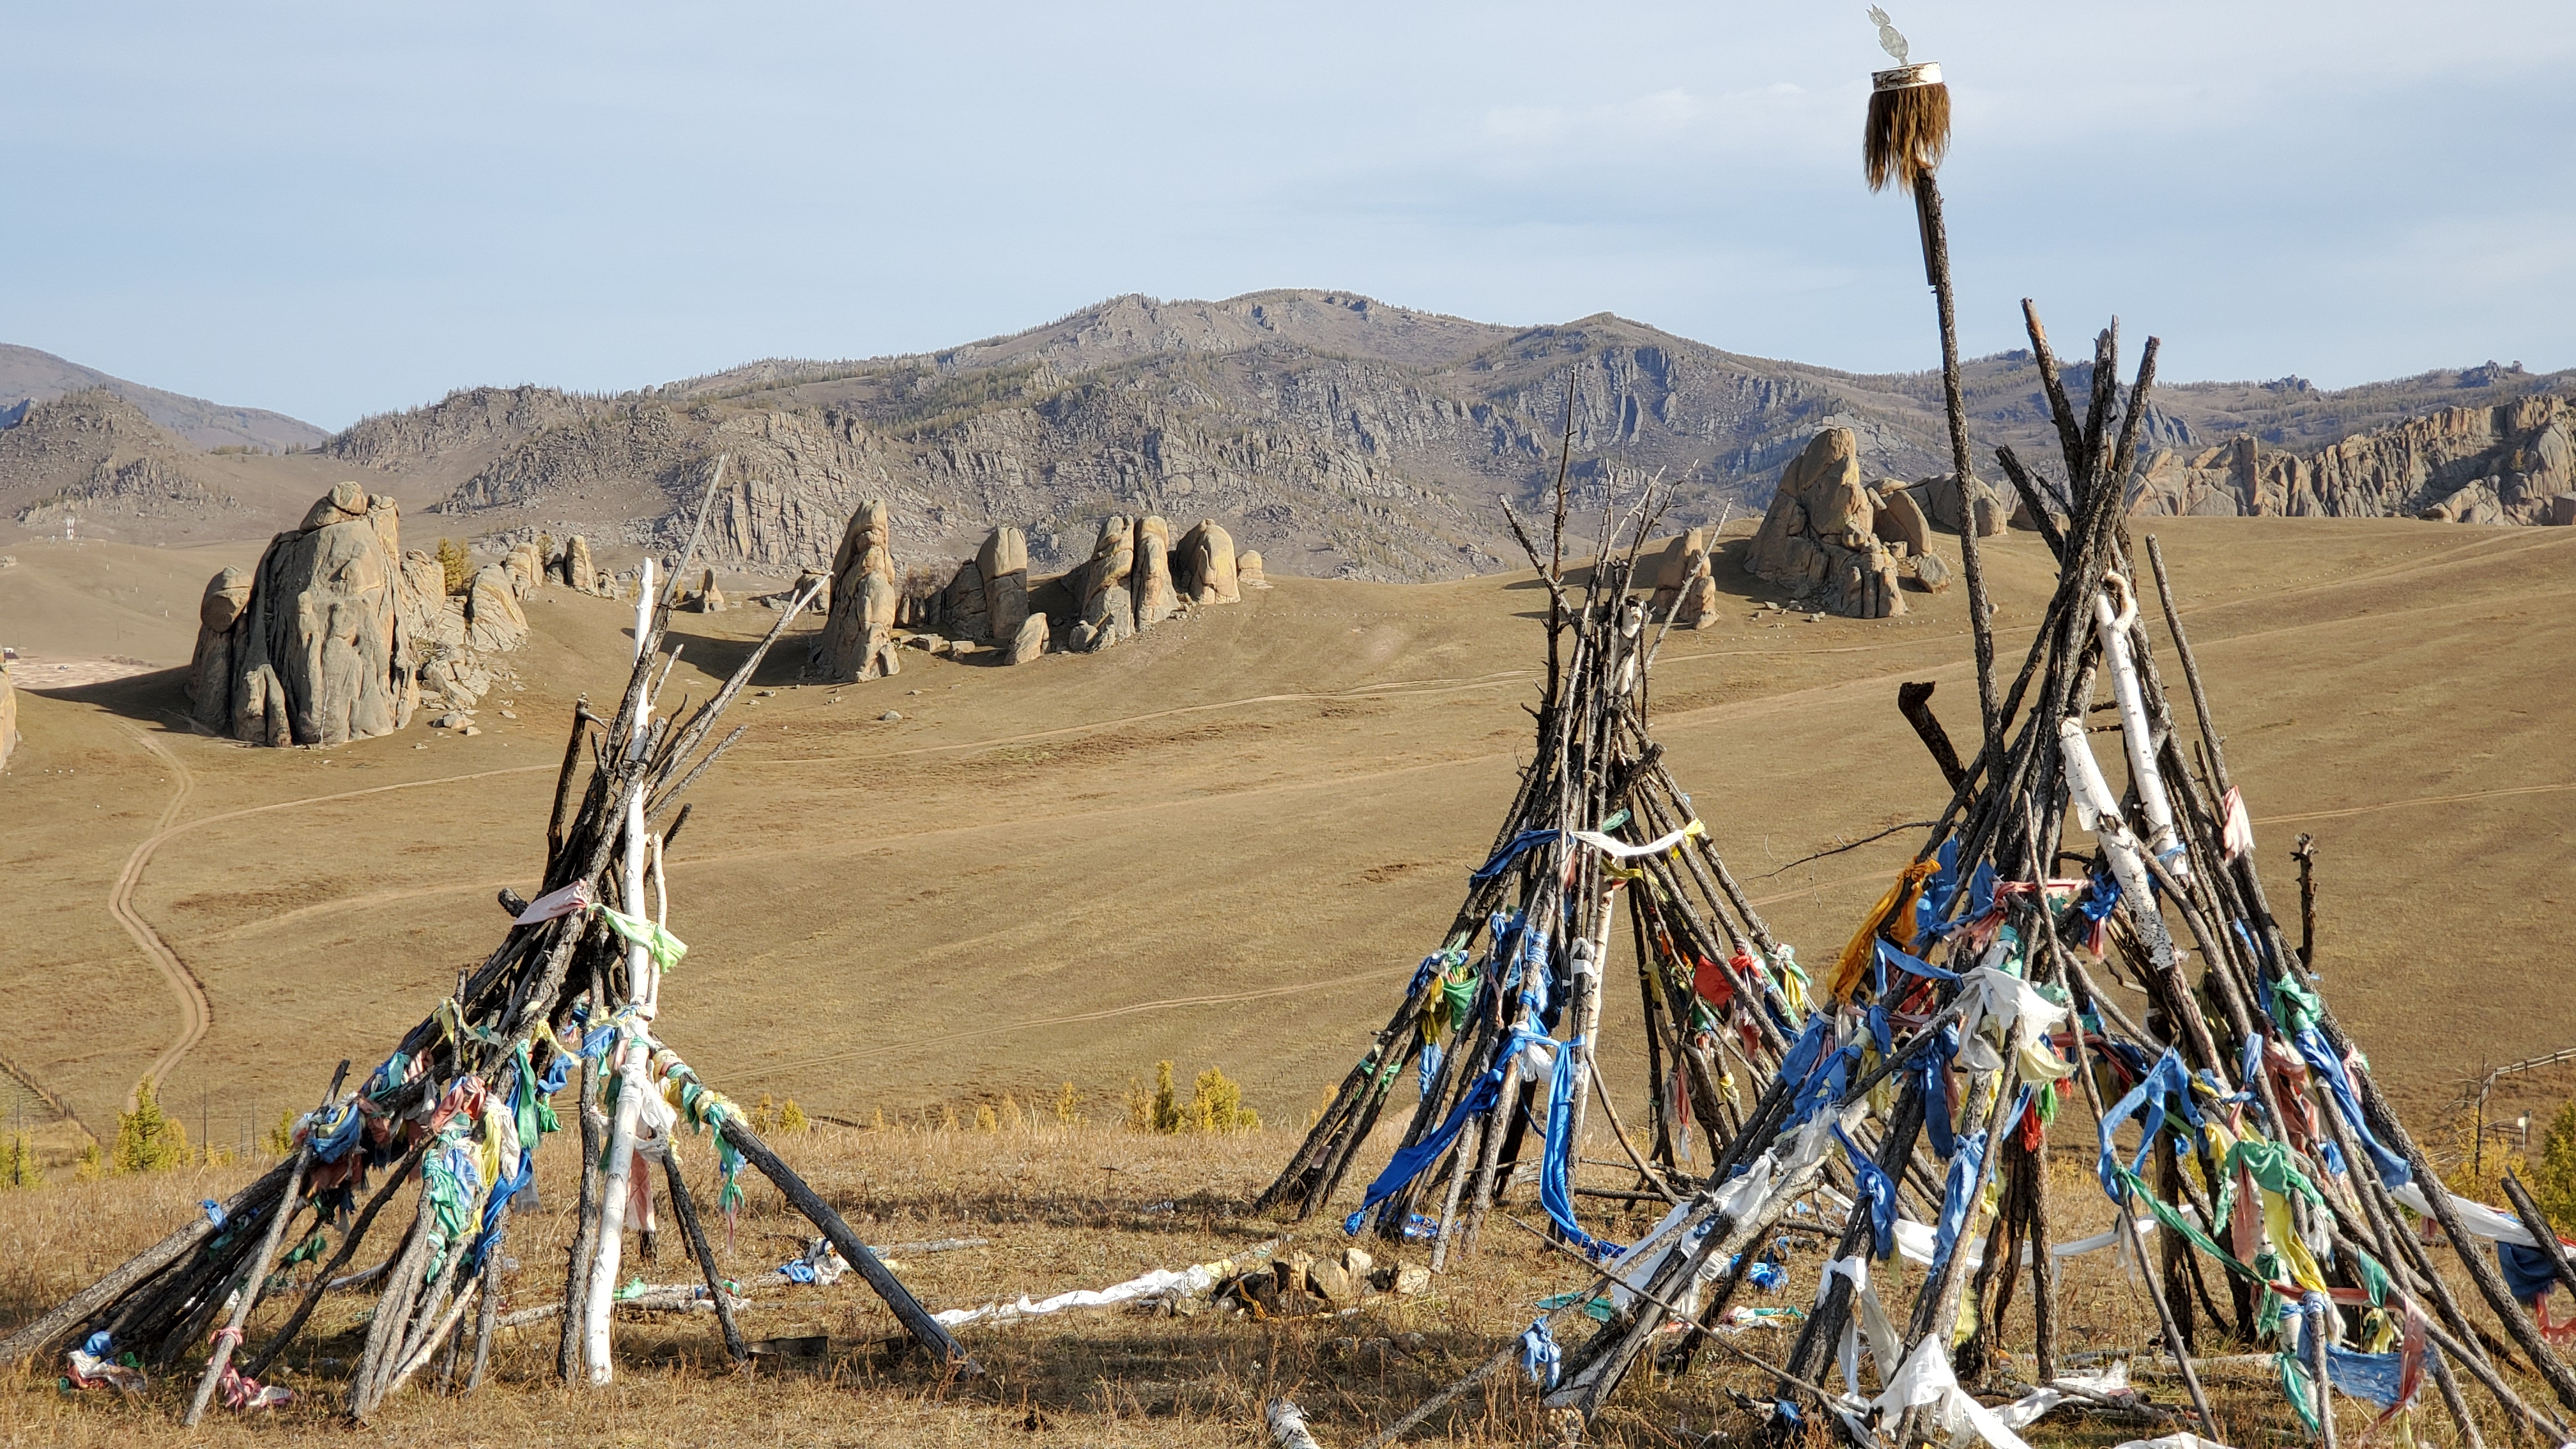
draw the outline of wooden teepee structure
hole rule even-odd
[[[2220,1433],[2193,1370],[2196,1302],[2214,1330],[2274,1347],[2295,1414],[2331,1443],[2330,1383],[2395,1412],[2431,1381],[2469,1444],[2481,1442],[2455,1371],[2467,1373],[2522,1428],[2564,1436],[2564,1416],[2526,1398],[2499,1371],[2518,1350],[2566,1411],[2576,1412],[2576,1381],[2529,1305],[2554,1280],[2576,1291],[2576,1269],[2536,1210],[2502,1213],[2445,1192],[2279,926],[2254,863],[2254,840],[2159,552],[2145,550],[2190,699],[2188,719],[2167,691],[2141,610],[2123,493],[2154,373],[2153,339],[2123,399],[2114,330],[2097,340],[2092,398],[2080,419],[2066,395],[2034,310],[2024,308],[2065,457],[2069,488],[2059,493],[2006,449],[1997,451],[2061,567],[2054,599],[1981,748],[1965,767],[1919,706],[1909,710],[1953,783],[1952,799],[1918,853],[1853,933],[1802,1033],[1705,1186],[1654,1234],[1604,1270],[1623,1311],[1550,1367],[1548,1404],[1589,1417],[1666,1327],[1723,1312],[1766,1237],[1841,1157],[1860,1183],[1817,1305],[1775,1378],[1781,1426],[1823,1411],[1840,1434],[1864,1445],[1973,1434],[2006,1449],[2020,1441],[1959,1385],[1992,1362],[2018,1278],[2029,1275],[2039,1383],[2059,1380],[2057,1260],[2116,1244],[2144,1263],[2146,1231],[2158,1235],[2162,1347],[2179,1363],[2202,1435]],[[2049,1120],[2079,1095],[2091,1115],[2112,1232],[2069,1243],[2052,1234],[2084,1210],[2050,1197],[2045,1164]],[[2430,1216],[2450,1240],[2502,1338],[2474,1319],[2406,1223],[2410,1211]],[[1927,1263],[1909,1310],[1881,1299],[1868,1268],[1902,1251]],[[2146,993],[2150,1010],[2134,1020],[2099,985],[2115,969]],[[2127,785],[2116,793],[2091,740],[2115,730]],[[1857,1369],[1865,1342],[1880,1388],[1864,1398]],[[1837,1358],[1851,1377],[1841,1392],[1820,1385]],[[2209,1283],[2227,1283],[2232,1307],[2217,1307]]]
[[[1549,592],[1548,666],[1532,761],[1453,922],[1260,1204],[1307,1217],[1332,1201],[1400,1083],[1417,1089],[1418,1103],[1399,1147],[1345,1224],[1355,1234],[1371,1216],[1383,1237],[1437,1235],[1436,1267],[1457,1241],[1470,1241],[1538,1127],[1540,1198],[1561,1238],[1606,1253],[1574,1218],[1570,1163],[1595,1095],[1603,991],[1618,936],[1634,947],[1645,1024],[1651,1139],[1641,1147],[1603,1097],[1602,1108],[1650,1195],[1677,1201],[1687,1186],[1694,1125],[1712,1159],[1722,1158],[1740,1134],[1745,1083],[1758,1092],[1800,1029],[1805,999],[1802,972],[1753,908],[1649,732],[1649,676],[1670,621],[1636,597],[1640,548],[1657,512],[1652,484],[1617,518],[1606,500],[1589,571],[1569,579],[1564,556],[1567,498],[1560,469],[1549,553],[1542,557],[1515,514],[1512,522]]]
[[[944,1365],[964,1366],[963,1351],[834,1211],[764,1144],[740,1111],[654,1035],[661,974],[686,950],[662,927],[660,849],[688,818],[678,799],[743,732],[714,738],[715,725],[812,594],[800,595],[709,701],[665,718],[655,710],[678,650],[661,655],[667,608],[647,563],[639,595],[634,666],[615,715],[604,722],[577,704],[550,819],[542,885],[533,903],[504,891],[515,920],[494,951],[347,1093],[343,1061],[319,1107],[296,1123],[293,1154],[204,1217],[192,1220],[0,1343],[0,1366],[66,1350],[76,1374],[127,1353],[163,1369],[212,1336],[188,1420],[193,1424],[218,1390],[232,1403],[257,1395],[255,1379],[302,1330],[323,1295],[406,1187],[418,1188],[383,1264],[359,1276],[382,1286],[345,1393],[348,1414],[361,1420],[444,1350],[477,1306],[469,1387],[480,1382],[493,1328],[509,1202],[532,1178],[535,1152],[558,1120],[548,1098],[577,1079],[582,1146],[581,1232],[567,1262],[560,1371],[568,1381],[611,1377],[609,1322],[628,1203],[651,1204],[641,1164],[661,1158],[674,1213],[702,1271],[730,1357],[747,1356],[718,1268],[669,1142],[680,1125],[716,1135],[728,1185],[745,1161],[766,1176],[888,1303],[918,1344]],[[340,1240],[293,1309],[254,1351],[239,1352],[282,1247],[309,1212],[315,1252],[336,1224]]]

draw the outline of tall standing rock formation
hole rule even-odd
[[[17,727],[17,706],[13,684],[5,663],[0,663],[0,766],[4,768],[20,737]]]
[[[1213,519],[1204,519],[1190,529],[1175,552],[1174,583],[1179,596],[1199,605],[1240,602],[1240,584],[1234,543],[1229,533]]]
[[[1112,516],[1104,521],[1090,561],[1077,572],[1078,621],[1069,637],[1067,646],[1076,652],[1091,652],[1116,644],[1136,632],[1130,584],[1135,555],[1135,526],[1124,516]]]
[[[992,530],[981,547],[975,562],[985,601],[985,637],[1007,645],[1016,638],[1029,615],[1028,596],[1029,555],[1025,536],[1019,528],[1005,525]]]
[[[1830,611],[1847,617],[1878,618],[1908,611],[1899,590],[1896,561],[1876,532],[1878,506],[1861,481],[1856,440],[1850,428],[1833,427],[1822,430],[1784,471],[1779,489],[1747,553],[1750,572]]]
[[[1648,607],[1657,621],[1669,616],[1678,626],[1700,628],[1713,621],[1719,604],[1706,530],[1695,527],[1672,539],[1658,563],[1656,585]]]
[[[250,605],[254,572],[228,566],[210,579],[200,603],[200,632],[185,687],[194,718],[213,732],[230,733],[233,682],[237,675],[235,652],[241,637],[235,627]]]
[[[1139,520],[1135,526],[1131,588],[1135,626],[1141,631],[1171,616],[1180,606],[1170,570],[1170,529],[1164,518],[1149,515]]]
[[[811,650],[809,673],[836,682],[866,681],[899,672],[900,662],[891,638],[900,598],[891,548],[890,512],[884,499],[864,501],[849,520],[832,569],[832,605],[824,628]]]

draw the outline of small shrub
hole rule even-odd
[[[1054,1104],[1054,1112],[1059,1125],[1070,1126],[1079,1125],[1083,1119],[1078,1110],[1078,1098],[1074,1084],[1070,1080],[1063,1082]]]
[[[459,595],[467,592],[473,572],[471,561],[465,549],[454,540],[442,538],[436,547],[435,556],[442,566],[445,590],[448,595]]]
[[[953,1104],[943,1104],[943,1130],[954,1132],[960,1130],[960,1120]]]
[[[76,1158],[75,1173],[77,1180],[84,1182],[96,1181],[105,1174],[104,1156],[98,1143],[92,1140],[84,1145]]]
[[[1226,1133],[1257,1130],[1260,1124],[1257,1114],[1242,1107],[1240,1085],[1227,1078],[1218,1068],[1212,1067],[1195,1078],[1192,1097],[1184,1116],[1184,1129],[1199,1132]]]
[[[873,1130],[881,1132],[887,1130],[887,1122],[881,1106],[874,1109],[872,1120]]]
[[[281,1157],[288,1155],[294,1151],[293,1128],[296,1114],[291,1109],[282,1111],[277,1123],[265,1136],[263,1145],[270,1155]]]
[[[802,1133],[810,1130],[811,1122],[792,1097],[785,1100],[779,1109],[777,1119],[778,1130],[784,1133]]]
[[[989,1133],[998,1131],[1000,1126],[999,1118],[993,1105],[978,1102],[976,1109],[976,1130]]]

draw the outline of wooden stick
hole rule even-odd
[[[456,1293],[454,1303],[432,1329],[422,1336],[417,1347],[391,1379],[379,1402],[398,1394],[416,1372],[426,1365],[453,1333],[463,1316],[475,1303],[472,1293]]]
[[[2502,1178],[2503,1189],[2526,1230],[2532,1235],[2539,1249],[2547,1258],[2560,1284],[2576,1295],[2576,1263],[2572,1263],[2566,1249],[2557,1236],[2548,1219],[2513,1172],[2507,1171]]]
[[[309,1140],[295,1150],[287,1184],[279,1202],[271,1211],[225,1329],[218,1334],[182,1425],[193,1428],[200,1421],[227,1364],[242,1337],[242,1330],[278,1251],[288,1220],[296,1215],[306,1168],[313,1154]],[[343,1058],[320,1104],[325,1109],[336,1098],[351,1064]]]
[[[395,1368],[390,1361],[406,1325],[420,1279],[435,1208],[425,1184],[417,1199],[415,1218],[370,1321],[362,1352],[353,1370],[346,1399],[346,1412],[353,1421],[363,1422],[383,1400],[383,1385]]]
[[[1915,189],[1927,275],[1935,295],[1942,355],[1943,384],[1952,455],[1961,508],[1960,541],[1976,656],[1981,734],[1993,758],[2002,755],[2002,721],[1998,713],[1994,673],[1994,646],[1989,599],[1984,572],[1958,350],[1956,319],[1942,203],[1934,174],[1927,170],[1917,179]]]
[[[188,1223],[86,1287],[0,1343],[0,1367],[49,1353],[77,1327],[190,1254],[218,1231],[207,1216],[196,1213]],[[269,1195],[282,1193],[292,1165],[282,1162],[224,1203],[226,1219],[256,1206]]]
[[[575,1108],[579,1114],[583,1161],[577,1200],[574,1239],[567,1249],[567,1267],[557,1369],[560,1381],[571,1384],[580,1370],[584,1293],[598,1230],[598,1210],[601,1187],[600,1125],[591,1108],[597,1093],[599,1074],[597,1059],[585,1055],[581,1061],[579,1095]],[[591,972],[593,1009],[605,1000],[602,976],[595,963]]]
[[[500,1299],[507,1228],[506,1214],[486,1250],[473,1356],[465,1392],[472,1393],[481,1387],[486,1377]]]
[[[314,1280],[287,1321],[249,1360],[243,1371],[246,1376],[256,1378],[263,1374],[306,1322],[332,1284],[334,1273],[353,1256],[380,1211],[403,1185],[424,1150],[426,1144],[415,1146],[391,1169],[352,1226],[344,1233],[340,1246],[317,1272]],[[371,1273],[380,1276],[400,1257],[398,1252]]]
[[[728,1115],[721,1129],[724,1139],[765,1175],[832,1243],[889,1306],[915,1340],[942,1365],[973,1373],[980,1372],[946,1329],[929,1314],[907,1288],[860,1239],[839,1214],[825,1202],[754,1133],[738,1114]]]
[[[702,1270],[728,1356],[737,1364],[746,1362],[751,1355],[734,1318],[725,1283],[695,1208],[676,1155],[666,1146],[663,1163],[673,1209],[685,1237]]]
[[[1593,1077],[1606,1118],[1622,1148],[1648,1184],[1656,1190],[1656,1194],[1669,1203],[1677,1203],[1682,1200],[1647,1163],[1632,1142],[1621,1123],[1605,1083],[1601,1081],[1598,1060],[1596,1056],[1587,1059],[1587,1066]]]

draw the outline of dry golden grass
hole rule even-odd
[[[1158,1058],[1235,1075],[1274,1130],[1242,1141],[1167,1143],[1117,1133],[814,1133],[792,1150],[883,1241],[992,1229],[995,1247],[906,1265],[935,1306],[1093,1285],[1234,1250],[1269,1231],[1222,1209],[1257,1192],[1450,914],[1527,749],[1538,596],[1524,577],[1412,588],[1293,580],[1112,651],[1006,671],[909,656],[903,676],[845,690],[791,686],[796,640],[738,714],[754,731],[707,780],[672,862],[674,927],[695,949],[664,995],[667,1034],[716,1086],[746,1101],[769,1092],[846,1123],[1047,1100],[1072,1079],[1097,1124]],[[106,909],[112,882],[140,861],[134,904],[205,986],[214,1026],[163,1094],[194,1135],[231,1143],[308,1104],[342,1055],[370,1065],[498,936],[493,890],[531,885],[566,706],[623,678],[625,608],[551,590],[529,606],[535,633],[470,741],[414,731],[329,752],[253,750],[186,734],[168,674],[22,701],[26,743],[0,784],[0,1051],[100,1129],[180,1020],[164,983]],[[2295,899],[2288,836],[2320,836],[2328,995],[2416,1120],[2434,1124],[2462,1074],[2576,1039],[2560,982],[2558,923],[2576,880],[2562,825],[2576,774],[2575,696],[2557,655],[2576,533],[2381,522],[2158,520],[2258,830],[2275,903]],[[1529,1301],[1580,1276],[1507,1227],[1430,1302],[1366,1311],[1357,1327],[1089,1317],[972,1333],[991,1375],[950,1389],[855,1351],[828,1377],[748,1388],[706,1365],[704,1324],[635,1329],[628,1383],[605,1396],[542,1387],[552,1339],[535,1334],[503,1356],[503,1391],[462,1406],[411,1393],[387,1412],[385,1433],[448,1440],[770,1437],[793,1442],[939,1443],[1053,1415],[1061,1442],[1244,1443],[1256,1399],[1292,1384],[1330,1443],[1351,1441],[1526,1325]],[[1899,679],[1935,679],[1954,737],[1968,738],[1965,606],[1955,589],[1892,621],[1785,622],[1751,607],[1774,592],[1721,567],[1736,610],[1669,643],[1655,678],[1658,737],[1777,932],[1821,958],[1912,846],[1905,836],[1783,871],[1796,856],[1937,810],[1940,782],[1890,703]],[[0,1195],[0,1321],[13,1321],[173,1223],[215,1185],[166,1178]],[[121,1440],[169,1418],[30,1388],[12,1397],[0,1440]],[[1670,1443],[1727,1415],[1707,1361],[1691,1380],[1622,1394],[1608,1442]],[[1990,549],[2004,653],[2017,659],[2052,575],[2038,542],[2018,534]],[[758,1331],[872,1338],[889,1322],[857,1287],[762,1311]],[[766,613],[683,616],[677,690],[703,694]],[[2080,1270],[2076,1329],[2139,1344],[2146,1300],[2098,1260]],[[1523,1442],[1536,1430],[1523,1391],[1505,1385],[1447,1429],[1455,1442]],[[1347,1368],[1323,1345],[1400,1329],[1430,1336],[1436,1361]],[[763,1268],[787,1252],[756,1192],[736,1263]],[[174,641],[135,654],[182,658],[194,590],[174,583]],[[520,1245],[522,1297],[544,1294],[543,1242]],[[1604,1067],[1632,1122],[1638,1070],[1616,1055]],[[1634,1002],[1612,997],[1605,1041],[1633,1040]],[[1811,1255],[1782,1301],[1812,1296]],[[2539,1106],[2565,1079],[2517,1083]]]
[[[1259,1406],[1276,1393],[1294,1396],[1327,1446],[1353,1445],[1510,1342],[1535,1315],[1535,1299],[1584,1285],[1584,1268],[1499,1220],[1419,1298],[1375,1297],[1351,1313],[1262,1321],[1211,1312],[1175,1317],[1096,1309],[959,1331],[984,1374],[947,1381],[892,1347],[901,1329],[854,1274],[833,1286],[758,1290],[742,1324],[751,1338],[829,1334],[827,1361],[732,1372],[707,1315],[621,1319],[618,1384],[604,1391],[559,1387],[551,1322],[501,1335],[490,1384],[470,1398],[439,1393],[428,1374],[379,1412],[367,1435],[386,1442],[945,1445],[987,1442],[1169,1446],[1259,1444]],[[1164,1137],[1109,1127],[986,1131],[818,1131],[779,1140],[785,1156],[874,1243],[985,1236],[990,1245],[894,1259],[898,1271],[933,1310],[1105,1285],[1148,1271],[1249,1254],[1285,1228],[1244,1211],[1288,1144],[1284,1133]],[[0,1445],[272,1442],[334,1428],[343,1372],[372,1294],[335,1295],[272,1379],[298,1389],[298,1402],[268,1415],[214,1414],[196,1435],[177,1427],[199,1352],[137,1400],[57,1391],[50,1367],[0,1381]],[[246,1166],[0,1193],[0,1326],[22,1321],[246,1178]],[[1719,1349],[1679,1377],[1639,1372],[1595,1424],[1592,1442],[1622,1446],[1697,1444],[1705,1434],[1754,1428],[1727,1391],[1767,1397],[1766,1377]],[[2129,1357],[2151,1400],[2182,1404],[2181,1386],[2153,1363],[2154,1310],[2144,1287],[2102,1254],[2072,1262],[2064,1295],[2064,1350]],[[509,1307],[558,1301],[571,1213],[571,1152],[554,1151],[541,1184],[547,1209],[511,1219]],[[1546,1425],[1531,1388],[1515,1370],[1431,1421],[1406,1443],[1494,1446],[1536,1443]],[[2238,1447],[2279,1441],[2288,1414],[2266,1367],[2212,1370],[2212,1396]],[[753,1174],[725,1271],[746,1277],[795,1255],[804,1227]],[[2069,1238],[2111,1221],[2080,1152],[2062,1149],[2052,1187]],[[2057,1415],[2031,1436],[2050,1445],[2114,1444],[2139,1428]],[[1738,1301],[1803,1306],[1813,1300],[1819,1253],[1810,1240],[1791,1255],[1787,1289]],[[2026,1292],[2007,1319],[2005,1341],[2023,1349],[1988,1386],[2001,1393],[2032,1374]],[[1323,1218],[1295,1228],[1287,1251],[1331,1251],[1349,1240]],[[1730,1341],[1773,1361],[1786,1357],[1790,1333],[1755,1330]],[[651,1282],[684,1282],[696,1274],[667,1234]],[[1910,1267],[1878,1278],[1896,1314],[1925,1274]],[[711,1154],[702,1142],[687,1156],[700,1200],[713,1199]],[[2418,1429],[2426,1443],[2450,1442],[2429,1388]],[[1586,1221],[1624,1240],[1651,1219],[1606,1215]],[[286,1310],[271,1303],[252,1322],[254,1345]],[[1524,1193],[1500,1210],[1535,1223],[1543,1217]],[[1590,1326],[1568,1314],[1558,1332],[1570,1347]],[[2356,1436],[2368,1418],[2347,1400],[2341,1425]],[[2246,1352],[2220,1343],[2204,1323],[2203,1353]],[[1626,1176],[1593,1170],[1585,1178],[1628,1186]],[[1421,1262],[1423,1244],[1391,1252]]]

